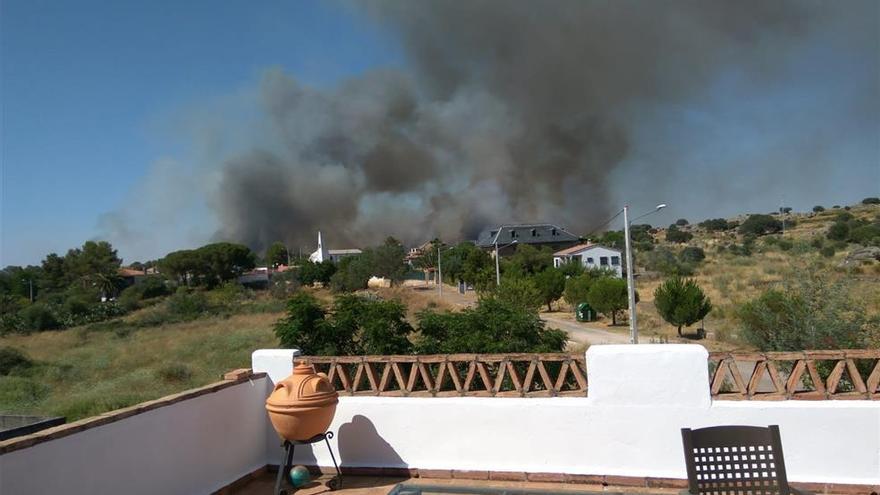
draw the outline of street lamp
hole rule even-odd
[[[496,286],[500,286],[500,276],[499,253],[499,247],[496,239],[494,243],[495,262],[496,274]],[[505,248],[512,245],[517,244],[518,240],[513,240],[512,242],[505,245],[501,246],[501,249]]]
[[[632,254],[630,230],[630,222],[628,218],[629,205],[625,205],[623,209],[625,228],[625,248],[626,254],[628,299],[631,339],[631,343],[638,344],[638,335],[636,309]],[[666,207],[666,204],[658,204],[653,210],[636,217],[633,221],[637,220],[654,213]]]

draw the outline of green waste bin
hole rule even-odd
[[[581,303],[577,305],[576,312],[576,317],[577,321],[586,322],[590,322],[595,321],[596,317],[596,312],[589,304],[585,303]]]

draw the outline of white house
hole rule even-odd
[[[579,244],[566,249],[561,250],[554,253],[554,266],[558,268],[566,263],[573,262],[581,263],[587,269],[599,268],[609,270],[615,273],[616,277],[622,277],[622,252],[618,250],[600,245],[587,243],[588,244]]]

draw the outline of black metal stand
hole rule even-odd
[[[287,495],[287,490],[282,490],[282,481],[293,466],[293,458],[296,445],[305,445],[312,444],[324,441],[326,444],[335,468],[337,475],[326,482],[326,486],[331,490],[336,490],[342,487],[342,481],[341,472],[336,460],[329,442],[334,436],[333,432],[329,431],[328,432],[317,435],[307,440],[299,441],[291,441],[285,440],[282,446],[284,450],[282,459],[276,479],[274,495]]]

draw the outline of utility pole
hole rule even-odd
[[[627,282],[630,331],[632,344],[638,344],[638,333],[634,284],[633,265],[630,234],[630,225],[628,215],[628,204],[623,207],[625,238],[625,252],[627,268]]]
[[[442,300],[442,271],[441,250],[441,246],[439,243],[437,249],[438,261],[438,286],[439,296]]]
[[[495,263],[496,273],[496,287],[500,285],[500,274],[499,255],[499,251],[497,242],[497,238],[494,244]]]

